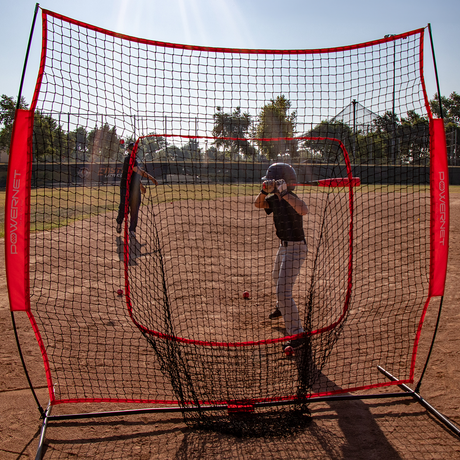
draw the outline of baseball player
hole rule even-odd
[[[303,217],[308,211],[307,205],[298,196],[293,193],[297,179],[296,173],[293,167],[285,163],[274,163],[268,169],[266,175],[262,178],[264,182],[261,190],[254,203],[256,208],[265,209],[267,215],[273,214],[274,223],[277,235],[280,240],[280,245],[276,257],[272,274],[276,287],[277,304],[275,309],[269,316],[270,320],[283,316],[288,335],[296,335],[304,332],[299,316],[298,310],[292,294],[294,284],[307,255],[307,248],[303,226]],[[283,350],[290,346],[293,351],[303,345],[303,339],[295,338],[283,345]]]
[[[156,179],[138,166],[137,158],[136,160],[135,158],[129,185],[129,201],[130,219],[129,234],[131,238],[135,238],[138,219],[138,215],[141,202],[141,192],[143,195],[146,191],[145,187],[141,182],[141,176],[146,178],[156,185],[159,185]],[[118,214],[116,220],[117,224],[116,229],[117,233],[121,233],[122,225],[124,219],[125,207],[125,202],[127,187],[127,180],[131,154],[135,144],[133,143],[129,143],[123,166],[122,176],[120,184],[120,202]]]

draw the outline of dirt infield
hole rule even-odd
[[[292,436],[244,439],[208,432],[197,432],[187,428],[179,414],[138,415],[51,423],[47,430],[44,459],[96,458],[121,459],[129,458],[140,459],[261,459],[411,459],[418,458],[460,459],[460,440],[436,421],[422,406],[409,400],[389,399],[316,403],[312,405],[313,420],[310,426]],[[460,320],[458,309],[460,296],[457,286],[460,280],[460,193],[451,195],[451,231],[448,276],[441,320],[434,351],[421,387],[421,395],[456,424],[460,426],[460,404],[457,396],[460,389],[460,337],[458,331]],[[38,412],[19,359],[10,316],[4,269],[0,273],[1,292],[0,303],[0,321],[3,343],[0,354],[2,372],[0,376],[1,437],[0,458],[8,460],[35,457],[41,423]],[[29,372],[33,378],[41,405],[46,406],[48,398],[43,371],[43,365],[33,332],[25,315],[16,313],[15,318]],[[60,405],[58,413],[70,413],[119,409],[121,405]],[[429,341],[424,339],[416,369],[416,383],[424,363]],[[113,267],[120,263],[120,241],[114,240],[115,248],[106,248],[114,254]],[[437,311],[433,309],[428,312],[425,330],[431,330],[436,320]],[[132,260],[134,271],[143,269],[140,258]],[[116,308],[119,300],[113,292],[109,304]],[[2,239],[0,256],[4,266],[4,245]],[[237,293],[245,286],[235,279]],[[244,254],[233,256],[244,264]],[[247,227],[247,223],[237,222],[235,226],[241,225]],[[247,320],[256,321],[257,314]],[[265,259],[259,259],[262,268]],[[131,409],[139,406],[125,405]]]

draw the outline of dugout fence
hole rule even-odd
[[[42,9],[42,58],[31,108],[16,113],[8,173],[5,227],[6,265],[13,326],[15,315],[27,315],[41,351],[50,400],[46,411],[37,400],[46,425],[49,421],[96,414],[50,415],[51,407],[75,403],[137,403],[153,407],[117,412],[180,411],[188,425],[246,435],[260,435],[302,425],[309,417],[309,402],[338,398],[413,397],[435,412],[408,384],[413,383],[422,327],[427,310],[442,305],[448,252],[448,175],[443,120],[433,118],[426,92],[423,69],[425,28],[353,46],[316,50],[240,50],[178,45],[125,36]],[[277,299],[270,273],[280,244],[270,216],[253,205],[266,169],[275,162],[292,164],[297,173],[295,192],[309,207],[303,222],[308,253],[292,291],[305,332],[292,336],[287,333],[283,319],[268,319]],[[152,171],[159,184],[150,185],[142,200],[135,237],[130,236],[129,187],[120,191],[118,183],[89,180],[103,158],[120,172],[126,162],[127,184],[153,155],[162,166]],[[282,353],[281,344],[300,338],[303,349],[291,358]],[[124,198],[122,233],[115,231],[120,198]],[[83,158],[86,172],[73,181],[78,154]],[[375,161],[388,165],[385,180],[376,177]],[[44,182],[33,164],[38,157],[48,172]],[[408,159],[419,164],[409,175],[400,172]],[[71,114],[61,126],[50,113]],[[406,391],[394,393],[382,391],[397,385]],[[125,146],[133,141],[133,151],[125,156]],[[134,119],[153,120],[136,126]]]

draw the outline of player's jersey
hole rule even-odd
[[[124,161],[122,175],[120,185],[120,189],[127,189],[127,182],[130,160],[130,156],[129,154],[125,157]],[[140,175],[133,171],[130,178],[130,192],[132,192],[139,189],[140,179]],[[133,167],[137,167],[138,165],[137,159],[134,159],[134,163]]]
[[[264,200],[269,204],[269,209],[265,209],[267,215],[273,213],[274,222],[276,230],[276,234],[279,239],[283,241],[303,241],[305,238],[303,227],[303,217],[295,211],[293,207],[284,199],[279,199],[277,195],[274,194]],[[289,192],[291,195],[296,196],[293,192]]]

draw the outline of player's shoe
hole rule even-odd
[[[116,228],[117,233],[121,233],[122,228],[122,224],[118,224],[118,222]]]
[[[277,306],[276,309],[270,314],[269,314],[268,318],[270,319],[274,319],[278,318],[282,316],[281,311],[280,311]]]
[[[299,349],[303,347],[304,343],[304,339],[295,339],[288,342],[281,347],[283,347],[283,351],[287,356],[291,356],[295,354]]]

